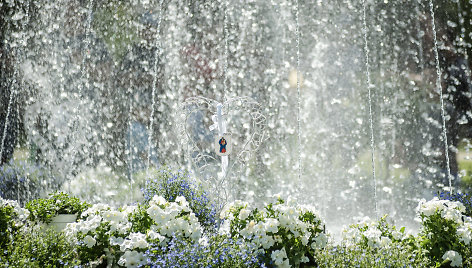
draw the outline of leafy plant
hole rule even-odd
[[[74,267],[80,263],[75,246],[69,243],[69,242],[63,233],[58,233],[49,228],[42,229],[37,226],[33,228],[24,228],[15,238],[14,243],[8,246],[8,254],[3,261],[5,267]]]
[[[344,246],[329,246],[322,250],[318,251],[316,256],[317,262],[320,268],[341,267],[347,268],[356,267],[369,267],[373,268],[396,267],[431,267],[429,260],[423,255],[413,252],[408,248],[398,245],[388,248],[376,248],[366,247],[368,248],[358,247],[348,248]]]
[[[397,230],[396,226],[389,224],[386,215],[376,221],[372,220],[367,217],[363,219],[360,223],[351,225],[343,231],[343,238],[339,246],[330,246],[321,253],[317,255],[321,267],[365,267],[366,265],[370,267],[402,267],[412,265],[415,267],[425,267],[430,266],[430,261],[426,256],[426,252],[421,246],[417,239],[412,235],[405,235],[405,226]]]
[[[435,197],[432,201],[419,203],[418,212],[422,225],[422,229],[418,237],[422,247],[426,250],[431,261],[437,265],[446,264],[450,262],[452,267],[456,267],[464,265],[467,266],[472,264],[472,219],[462,214],[466,211],[464,206],[460,201],[440,200]],[[451,255],[455,256],[451,260]]]
[[[59,214],[79,214],[90,206],[90,205],[84,202],[81,202],[78,198],[69,196],[68,194],[61,192],[56,192],[58,193],[51,194],[49,198],[39,199],[33,200],[27,203],[25,206],[30,212],[30,217],[28,218],[32,221],[40,221],[45,223],[49,223],[53,217]]]
[[[16,201],[11,201],[0,198],[0,249],[6,249],[15,241],[15,237],[17,236],[21,229],[25,224],[28,214],[27,210],[21,208]],[[9,254],[7,249],[0,252],[0,260],[5,258]]]
[[[215,228],[217,222],[216,219],[216,206],[210,202],[207,194],[200,185],[196,185],[190,182],[190,177],[188,171],[182,171],[174,172],[168,168],[162,168],[157,174],[157,178],[146,181],[145,187],[142,189],[144,196],[145,203],[148,203],[156,195],[164,197],[168,202],[174,202],[178,196],[183,196],[189,204],[189,206],[203,227],[210,228]]]
[[[264,252],[264,256],[263,260],[267,266],[273,264],[277,266],[299,265],[303,264],[316,265],[314,258],[314,254],[317,250],[326,246],[328,238],[324,233],[323,225],[320,219],[315,213],[314,208],[306,206],[293,206],[285,203],[284,199],[278,198],[275,203],[270,203],[261,210],[249,208],[247,203],[238,201],[228,205],[220,215],[224,220],[222,228],[227,231],[228,235],[235,239],[242,239],[249,243],[253,243]]]

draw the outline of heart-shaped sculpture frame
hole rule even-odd
[[[183,102],[180,109],[181,113],[178,124],[182,149],[186,152],[186,161],[200,180],[207,185],[210,192],[219,202],[225,203],[230,199],[237,197],[237,181],[246,174],[243,169],[265,139],[266,118],[262,112],[261,106],[254,99],[247,97],[238,97],[229,99],[222,104],[222,117],[226,124],[226,131],[232,135],[232,153],[229,157],[229,165],[225,172],[220,172],[222,164],[220,157],[214,151],[213,147],[215,136],[219,134],[217,130],[209,130],[213,123],[212,116],[217,114],[218,101],[202,97],[192,97]]]

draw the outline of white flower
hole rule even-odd
[[[368,245],[372,247],[377,247],[380,243],[380,241],[381,231],[374,227],[370,227],[364,232],[364,236],[368,239]]]
[[[279,268],[288,268],[292,266],[289,264],[289,260],[287,259],[285,259],[282,264],[276,266]]]
[[[395,240],[402,240],[403,236],[403,233],[400,232],[395,230],[395,231],[392,232],[392,235]]]
[[[380,246],[384,248],[388,248],[390,246],[391,242],[392,242],[390,238],[382,236],[380,239]]]
[[[84,241],[83,241],[86,245],[89,248],[93,247],[96,243],[96,241],[92,236],[88,235],[84,237]]]
[[[110,236],[110,245],[119,245],[119,246],[124,242],[124,238],[120,237],[116,237],[112,236],[111,238]]]
[[[74,223],[68,223],[63,231],[66,235],[66,236],[71,237],[76,236],[76,235],[78,232],[78,227],[77,229],[78,223],[76,222],[72,222]]]
[[[138,206],[133,205],[129,206],[130,205],[125,205],[122,209],[122,213],[123,213],[127,216],[137,210]]]
[[[460,241],[466,243],[464,244],[469,245],[472,238],[472,234],[471,229],[472,231],[472,223],[464,223],[464,225],[458,228],[457,231],[456,231]]]
[[[149,230],[147,234],[147,238],[149,238],[151,240],[159,240],[159,243],[162,243],[166,238],[158,233],[152,230]]]
[[[264,249],[268,249],[274,245],[275,243],[275,241],[272,236],[264,235],[260,240],[260,242],[262,245]]]
[[[125,251],[127,249],[134,249],[139,248],[143,249],[148,247],[149,246],[146,240],[146,235],[141,233],[132,233],[121,243],[120,248],[121,251]]]
[[[305,246],[308,244],[309,240],[309,235],[308,238],[305,234],[305,236],[302,236],[301,239],[302,245]]]
[[[111,211],[106,211],[102,213],[104,220],[117,223],[125,221],[127,221],[127,214],[124,213],[119,211],[113,210],[109,210]]]
[[[450,260],[451,262],[450,266],[451,265],[453,267],[461,267],[462,265],[462,256],[457,252],[452,250],[448,250],[443,256],[443,260]]]
[[[156,205],[151,205],[146,211],[151,218],[152,219],[158,224],[163,224],[169,221],[172,217],[172,216],[168,210],[164,210],[160,207]]]
[[[184,196],[178,196],[177,198],[176,196],[175,202],[180,204],[182,206],[188,206],[188,202],[186,200]]]
[[[302,263],[306,263],[310,261],[308,257],[304,256],[303,255],[300,261]]]
[[[251,211],[247,209],[243,208],[243,210],[242,208],[239,214],[239,218],[240,220],[244,220],[247,219],[247,218],[250,214]]]
[[[84,211],[81,215],[83,217],[85,217],[97,214],[98,212],[105,211],[110,209],[110,206],[103,204],[98,203],[100,204],[95,204],[91,207]]]
[[[274,250],[271,254],[271,258],[277,266],[282,265],[284,261],[287,257],[286,253],[285,248],[280,249],[282,250]]]
[[[417,209],[419,213],[419,214],[423,214],[425,216],[430,216],[437,212],[442,210],[444,207],[445,200],[440,200],[436,197],[431,200],[427,202],[423,199],[420,203]]]
[[[462,214],[460,210],[453,208],[449,207],[446,209],[442,210],[441,215],[444,219],[453,221],[457,223],[461,223],[462,221]]]
[[[144,254],[137,251],[125,251],[125,252],[120,258],[118,262],[119,265],[124,266],[128,268],[132,268],[137,267],[140,265],[145,264]]]
[[[267,218],[265,221],[264,227],[266,232],[270,232],[275,234],[276,233],[278,232],[279,221],[276,219],[271,218]]]
[[[328,240],[327,236],[323,233],[321,233],[317,235],[314,240],[316,241],[311,245],[313,249],[320,249],[325,247],[328,241]]]
[[[166,205],[168,203],[165,199],[165,198],[161,196],[155,195],[150,202],[150,204],[159,205]]]

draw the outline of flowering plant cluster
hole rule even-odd
[[[438,194],[438,198],[442,200],[457,201],[463,204],[464,205],[466,210],[464,214],[467,216],[472,217],[472,195],[470,194],[457,192],[452,194],[449,192],[442,192]]]
[[[143,191],[145,203],[149,203],[155,195],[163,196],[168,201],[174,202],[178,196],[183,196],[187,201],[190,208],[198,219],[201,225],[207,229],[215,229],[217,222],[216,216],[217,212],[217,209],[215,205],[211,203],[206,192],[202,188],[201,186],[190,182],[190,177],[187,171],[182,171],[174,172],[168,168],[164,168],[159,170],[155,179],[146,181],[145,186],[142,190]]]
[[[441,200],[436,198],[427,202],[423,200],[419,205],[417,209],[418,215],[422,225],[422,229],[418,239],[419,239],[422,245],[428,252],[433,263],[440,264],[448,263],[453,267],[468,267],[472,265],[472,218],[465,215],[466,209],[464,205],[459,201]]]
[[[313,257],[316,250],[323,248],[327,243],[327,236],[324,234],[322,222],[312,207],[304,206],[295,206],[288,204],[281,198],[277,198],[276,202],[267,204],[262,210],[250,208],[248,203],[239,201],[234,202],[226,206],[221,213],[221,218],[225,220],[221,231],[234,239],[241,239],[254,244],[265,253],[265,261],[267,265],[274,265],[278,267],[288,267],[300,265],[302,263],[308,263],[315,264]]]
[[[202,233],[200,225],[194,214],[190,210],[184,197],[178,197],[176,202],[168,202],[162,197],[156,196],[145,206],[131,206],[116,210],[106,205],[100,204],[95,205],[83,212],[79,221],[68,225],[65,231],[78,246],[81,259],[90,262],[102,262],[105,258],[110,263],[117,259],[117,264],[127,267],[136,267],[145,263],[144,252],[152,244],[164,245],[173,237],[198,241]]]
[[[409,238],[405,233],[405,229],[404,227],[397,231],[395,226],[390,226],[387,221],[387,216],[385,215],[378,221],[371,220],[370,218],[366,217],[359,223],[351,226],[343,231],[342,238],[343,236],[342,244],[348,248],[358,247],[365,248],[369,247],[372,248],[388,248],[395,244],[407,239]]]
[[[326,256],[332,255],[333,253],[338,254],[341,252],[349,256],[356,256],[358,257],[343,260],[353,266],[361,265],[361,267],[373,260],[374,267],[402,267],[412,265],[419,267],[429,262],[425,255],[426,253],[413,235],[409,235],[405,233],[405,226],[398,230],[396,227],[388,223],[387,218],[387,214],[377,221],[375,221],[367,217],[357,224],[354,224],[343,230],[342,239],[340,246],[332,248],[321,257],[327,260]]]
[[[279,197],[261,208],[252,207],[246,202],[236,201],[224,207],[218,223],[215,218],[216,209],[208,199],[204,191],[187,180],[185,173],[173,173],[167,170],[162,172],[158,180],[148,183],[144,190],[146,201],[140,204],[118,208],[103,204],[89,205],[60,192],[47,199],[39,199],[28,203],[25,210],[16,202],[0,199],[0,236],[0,266],[13,267],[35,266],[56,267],[76,267],[80,265],[95,267],[196,267],[415,267],[472,267],[472,219],[467,214],[467,207],[459,201],[434,199],[428,202],[421,202],[417,210],[422,229],[418,235],[407,235],[404,228],[398,229],[387,221],[386,215],[377,221],[367,219],[344,230],[342,242],[337,245],[329,243],[323,224],[313,207],[294,204],[291,200],[285,201]],[[54,214],[62,212],[79,214],[78,221],[70,224],[59,234],[50,229],[42,229],[42,222],[47,222]]]

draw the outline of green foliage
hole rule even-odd
[[[70,244],[63,233],[58,233],[49,228],[26,228],[17,235],[13,244],[9,245],[7,249],[8,253],[6,257],[3,261],[3,264],[7,267],[73,267],[81,263],[80,262],[75,247]]]
[[[30,211],[30,215],[29,219],[32,221],[38,221],[46,223],[49,223],[54,216],[58,214],[79,214],[90,206],[90,205],[84,202],[81,202],[78,198],[69,196],[68,194],[61,192],[56,192],[58,193],[51,194],[49,198],[32,200],[25,205],[25,208]]]
[[[431,267],[428,259],[420,252],[411,251],[409,248],[402,247],[401,245],[396,245],[395,247],[374,249],[370,247],[365,248],[359,247],[350,248],[330,246],[322,250],[317,252],[316,259],[320,268],[325,267],[343,267],[347,268],[356,267],[385,268],[383,267]]]
[[[405,234],[405,228],[403,227],[397,230],[396,226],[389,224],[387,218],[387,214],[377,221],[374,221],[367,218],[360,223],[351,225],[343,233],[343,239],[339,247],[332,246],[317,255],[317,257],[322,267],[365,267],[366,264],[371,263],[371,267],[403,267],[406,265],[412,265],[415,267],[424,267],[429,266],[429,260],[426,253],[422,248],[415,236]]]
[[[131,231],[134,232],[138,232],[145,233],[150,229],[154,222],[146,211],[147,208],[149,208],[149,205],[146,205],[140,204],[136,210],[132,213],[129,216],[129,220],[132,224]]]
[[[0,206],[0,249],[7,249],[11,244],[14,240],[14,238],[20,230],[20,226],[15,223],[16,212],[15,212],[13,206]],[[1,260],[8,256],[8,251],[2,251],[0,254],[0,264]]]
[[[451,220],[444,219],[441,215],[441,213],[436,213],[428,217],[423,217],[423,230],[418,236],[418,240],[421,244],[421,247],[427,251],[428,255],[432,262],[439,266],[444,263],[443,257],[444,253],[450,250],[454,250],[462,255],[464,263],[472,264],[472,252],[471,247],[460,241],[457,231],[459,224]]]
[[[83,242],[78,242],[78,250],[77,248],[79,258],[83,264],[84,263],[101,262],[105,257],[105,250],[110,247],[110,242],[109,244],[111,234],[109,233],[110,228],[110,224],[106,222],[102,222],[96,229],[93,233],[96,240],[100,241],[91,247],[87,247]],[[88,234],[84,234],[80,233],[77,237],[79,241],[84,239]]]

